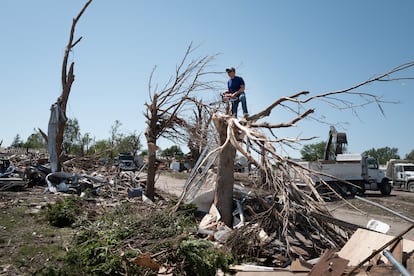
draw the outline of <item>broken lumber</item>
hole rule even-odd
[[[341,276],[345,270],[349,262],[350,261],[343,258],[339,257],[337,253],[336,254],[336,249],[328,249],[323,255],[319,261],[312,269],[309,274],[309,276],[317,276],[321,275],[330,276]]]
[[[372,258],[397,241],[404,235],[408,232],[414,228],[414,224],[412,225],[402,232],[397,236],[393,238],[389,241],[384,244],[379,248],[376,250],[375,250],[367,257],[352,269],[348,274],[349,275],[357,270],[361,267],[367,262],[372,259]]]

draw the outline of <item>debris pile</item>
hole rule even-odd
[[[4,154],[0,161],[0,190],[21,189],[26,187],[41,186],[47,186],[46,191],[54,193],[60,192],[69,193],[73,193],[79,195],[88,190],[103,197],[109,197],[116,198],[124,196],[128,196],[128,191],[145,187],[145,176],[142,175],[142,171],[120,171],[118,167],[111,165],[107,165],[96,156],[86,156],[70,158],[63,163],[63,171],[52,173],[46,154],[20,153]]]
[[[213,203],[214,191],[209,190],[198,195],[192,202],[198,206],[200,210],[205,208],[207,201],[212,205],[199,224],[198,233],[207,239],[223,245],[233,254],[242,260],[250,260],[248,264],[231,266],[236,271],[271,273],[266,275],[330,275],[379,275],[407,275],[403,271],[414,272],[414,242],[401,237],[414,228],[414,224],[400,234],[394,237],[386,234],[390,227],[379,221],[371,220],[365,227],[335,218],[328,212],[324,204],[299,196],[302,192],[297,191],[296,196],[304,204],[299,204],[293,199],[289,201],[289,211],[285,210],[282,197],[275,195],[260,195],[247,188],[236,185],[235,190],[233,220],[233,229],[220,222],[220,213]]]
[[[141,267],[141,271],[183,271],[190,268],[183,266],[171,266],[174,261],[189,261],[196,256],[190,254],[191,250],[229,250],[224,256],[236,255],[238,260],[250,260],[248,264],[229,266],[235,271],[256,271],[278,273],[305,273],[311,275],[337,275],[365,271],[386,271],[391,274],[397,270],[395,263],[400,264],[405,270],[414,267],[414,242],[401,239],[405,232],[411,230],[413,226],[400,235],[395,237],[384,234],[335,218],[329,213],[326,204],[312,187],[304,189],[297,184],[297,179],[289,178],[288,167],[293,166],[287,161],[277,163],[277,170],[266,170],[267,188],[263,189],[253,185],[247,175],[244,184],[250,185],[234,185],[234,207],[232,228],[225,225],[220,221],[220,214],[213,203],[215,179],[214,161],[215,157],[211,155],[209,160],[194,171],[185,185],[187,191],[181,201],[195,204],[204,215],[197,225],[184,225],[186,218],[179,215],[183,204],[178,203],[174,216],[165,204],[159,211],[160,205],[148,205],[143,192],[145,185],[145,178],[141,171],[120,171],[116,166],[105,166],[95,157],[80,157],[66,161],[64,165],[65,172],[50,173],[48,166],[34,160],[27,161],[21,156],[15,159],[20,169],[29,164],[25,169],[27,180],[38,181],[39,185],[46,185],[49,192],[65,192],[87,197],[97,195],[100,199],[96,203],[103,208],[110,206],[117,208],[111,216],[116,216],[124,208],[135,208],[122,206],[122,202],[139,203],[134,210],[143,214],[129,217],[127,221],[112,217],[99,222],[89,221],[87,227],[83,226],[83,234],[93,236],[110,230],[114,222],[120,234],[116,238],[116,246],[101,244],[102,247],[108,247],[112,255],[131,268]],[[301,183],[308,183],[308,174],[301,174]],[[134,252],[133,257],[124,254],[128,248]],[[82,255],[81,247],[71,252]],[[178,228],[174,231],[170,230],[171,224]],[[129,200],[132,198],[143,198],[139,201]],[[162,220],[158,221],[155,215],[160,218],[163,213]],[[149,210],[152,215],[144,215]],[[168,227],[163,225],[168,219]],[[78,246],[83,246],[80,238]],[[5,171],[9,170],[11,160]],[[227,267],[231,260],[227,259]],[[141,230],[148,229],[148,233]],[[109,237],[103,236],[103,240]]]
[[[344,247],[355,231],[362,227],[333,217],[329,211],[323,198],[316,188],[315,179],[329,191],[335,198],[342,198],[335,190],[324,182],[321,175],[279,154],[274,147],[274,141],[268,138],[260,131],[249,127],[249,122],[244,124],[233,118],[227,118],[227,140],[218,148],[205,155],[194,171],[196,175],[190,176],[180,199],[184,202],[193,202],[197,197],[202,204],[205,211],[206,202],[210,202],[208,213],[199,226],[199,232],[227,246],[233,254],[253,261],[257,264],[271,267],[286,268],[297,260],[313,262],[306,266],[317,270],[314,275],[332,275],[322,273],[318,265],[332,259],[338,259],[341,266],[334,269],[341,270],[340,276],[349,266],[334,254]],[[244,155],[259,173],[257,185],[251,187],[249,193],[239,196],[234,193],[233,210],[233,230],[225,227],[219,222],[220,215],[213,204],[214,190],[195,195],[211,177],[209,173],[214,169],[214,160],[219,150],[224,148],[226,144],[230,144],[240,153]],[[251,152],[261,153],[259,160],[246,150],[246,144]],[[320,261],[311,261],[315,259]]]
[[[302,168],[297,164],[279,155],[274,148],[271,142],[265,139],[262,133],[253,131],[242,125],[237,120],[229,119],[228,121],[230,130],[235,128],[239,131],[227,131],[239,136],[244,133],[251,140],[250,147],[257,152],[262,152],[262,161],[257,161],[245,150],[237,137],[230,137],[229,141],[237,150],[245,155],[249,161],[260,170],[260,181],[257,187],[252,187],[252,191],[262,190],[264,195],[252,192],[243,194],[238,198],[235,192],[234,210],[249,220],[232,232],[226,244],[236,255],[257,258],[263,263],[279,266],[283,266],[291,262],[296,258],[308,260],[320,256],[327,248],[340,248],[345,244],[356,227],[347,223],[333,219],[327,208],[323,199],[315,188],[310,174],[304,173]],[[200,176],[189,177],[189,183],[186,183],[181,199],[185,202],[192,202],[195,191],[199,191],[207,179],[212,179],[209,175],[214,165],[216,155],[209,153],[194,171],[199,172]],[[297,175],[294,180],[291,176],[291,172],[296,169]],[[297,178],[305,185],[306,189],[298,185]],[[254,148],[255,144],[258,148]]]
[[[25,185],[25,182],[17,172],[15,166],[9,158],[0,158],[0,191],[9,190],[18,190],[22,189]]]

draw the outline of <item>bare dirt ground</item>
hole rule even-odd
[[[174,178],[173,176],[169,175],[161,174],[158,178],[156,184],[156,188],[164,191],[168,193],[176,196],[180,196],[183,190],[184,186],[186,180],[182,178]]]
[[[43,194],[44,187],[37,187],[20,192],[0,192],[0,275],[23,275],[35,273],[34,267],[40,265],[47,265],[48,263],[57,261],[63,257],[68,244],[73,235],[73,230],[70,228],[59,228],[51,226],[43,222],[43,217],[40,210],[49,203],[53,203],[60,195]]]
[[[372,219],[381,221],[390,225],[390,229],[387,234],[392,235],[397,235],[409,227],[410,223],[396,216],[360,200],[354,198],[346,200],[351,204],[357,208],[354,208],[342,201],[336,201],[327,203],[327,207],[336,218],[355,224],[366,227],[368,222]],[[390,196],[382,196],[378,191],[367,191],[363,197],[367,199],[380,204],[399,213],[411,218],[414,218],[414,193],[395,190],[393,190]],[[185,179],[172,178],[171,176],[161,174],[157,181],[157,187],[169,193],[179,196],[183,190]],[[408,239],[414,239],[414,231],[409,231],[404,237]],[[203,187],[206,188],[213,188],[211,187]]]
[[[387,234],[393,236],[398,235],[409,227],[410,223],[398,217],[375,206],[369,204],[356,198],[348,198],[347,203],[341,200],[326,203],[333,216],[344,221],[364,227],[366,227],[368,222],[372,219],[380,221],[391,226]],[[368,191],[362,198],[370,200],[410,218],[414,218],[414,193],[393,190],[390,196],[383,196],[377,191]],[[185,180],[173,179],[165,175],[161,175],[158,180],[157,185],[159,188],[179,196],[182,192]],[[414,240],[414,229],[403,236],[406,239]],[[238,272],[237,275],[260,275],[257,272],[245,273]],[[236,174],[236,182],[244,182],[241,176]],[[208,189],[213,187],[204,187]]]
[[[349,199],[347,201],[365,213],[362,213],[358,211],[343,202],[332,202],[328,203],[328,209],[332,211],[333,215],[338,218],[352,223],[366,227],[369,220],[372,219],[378,220],[386,223],[391,226],[389,232],[386,234],[393,235],[397,235],[410,226],[411,224],[395,215],[385,211],[375,206],[370,205],[358,199]],[[367,192],[363,197],[369,200],[381,204],[381,205],[406,216],[410,218],[414,218],[414,193],[393,190],[390,196],[383,196],[378,192]],[[410,231],[403,237],[409,239],[414,239],[414,231]]]

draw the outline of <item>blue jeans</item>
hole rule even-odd
[[[246,114],[248,113],[247,106],[246,97],[244,92],[240,94],[239,95],[236,99],[233,99],[232,102],[232,114],[235,116],[237,116],[237,112],[239,104],[240,101],[242,105],[242,107],[243,113]]]

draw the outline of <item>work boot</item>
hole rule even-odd
[[[243,116],[243,118],[247,120],[247,119],[249,116],[249,114],[248,113],[244,113]]]

